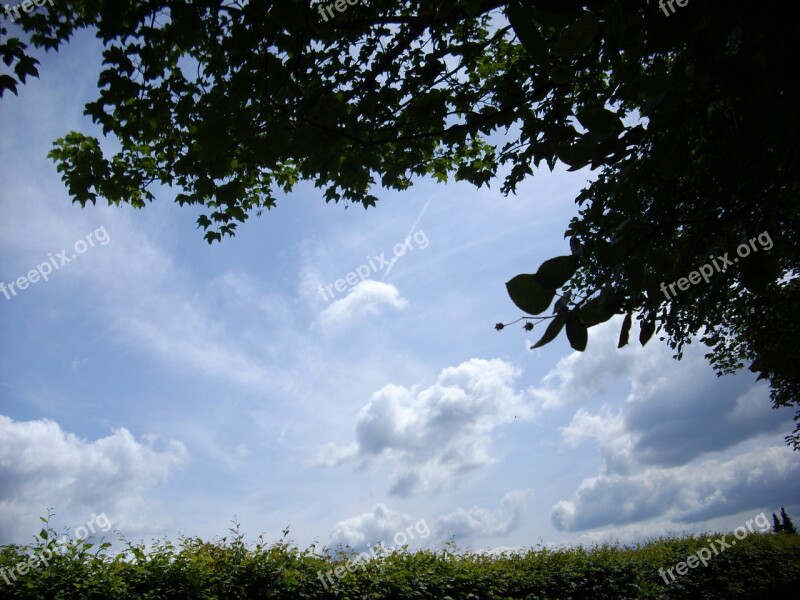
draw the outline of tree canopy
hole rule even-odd
[[[680,356],[696,335],[709,347],[707,358],[721,375],[747,367],[770,382],[773,406],[800,406],[797,341],[800,337],[799,238],[800,89],[794,61],[800,54],[800,20],[796,6],[711,0],[684,3],[623,0],[372,0],[368,2],[287,0],[244,3],[218,0],[63,0],[19,19],[32,47],[55,49],[81,27],[94,28],[104,45],[104,68],[98,79],[98,98],[86,105],[86,113],[121,145],[116,155],[104,156],[98,139],[75,131],[56,141],[51,154],[75,203],[103,201],[143,206],[154,197],[147,187],[156,181],[176,189],[175,201],[207,209],[197,220],[209,242],[222,240],[254,211],[273,207],[278,190],[289,192],[298,181],[313,181],[329,200],[375,205],[377,187],[404,190],[419,176],[466,181],[480,187],[500,176],[506,195],[538,168],[562,162],[572,170],[590,168],[595,178],[578,196],[579,214],[566,228],[569,252],[547,261],[532,273],[510,278],[507,288],[528,329],[547,324],[537,347],[565,332],[573,349],[584,350],[590,327],[624,314],[619,346],[627,344],[635,321],[641,345],[658,333]],[[0,75],[0,92],[16,89],[37,67],[27,45],[15,37],[2,39],[0,50],[10,73]],[[800,424],[786,440],[800,449]]]

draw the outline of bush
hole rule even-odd
[[[96,547],[85,541],[57,542],[55,532],[46,527],[33,545],[0,547],[0,597],[12,599],[100,599],[371,599],[502,600],[517,599],[668,599],[795,598],[800,585],[800,536],[752,533],[712,557],[706,566],[699,565],[671,581],[664,573],[713,543],[721,534],[656,539],[632,547],[613,544],[561,549],[534,548],[525,552],[496,555],[459,551],[450,544],[439,550],[385,552],[363,562],[349,549],[320,554],[313,548],[302,550],[284,540],[268,545],[261,539],[249,546],[236,528],[230,537],[208,543],[199,538],[181,538],[176,545],[168,541],[154,543],[150,549],[126,542],[122,552],[111,552],[109,543]],[[341,577],[323,575],[336,568]]]

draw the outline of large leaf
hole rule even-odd
[[[651,318],[643,318],[640,323],[640,331],[639,340],[642,346],[646,345],[653,335],[655,331],[656,327],[655,321]]]
[[[581,320],[578,310],[573,310],[568,313],[566,319],[566,329],[567,337],[572,348],[581,352],[585,350],[588,340],[588,330],[586,326]]]
[[[627,345],[629,341],[629,334],[632,324],[632,315],[629,311],[626,315],[623,321],[623,324],[620,333],[618,344],[618,348],[621,348]]]
[[[556,338],[565,325],[567,318],[567,314],[560,314],[555,316],[549,324],[542,338],[530,348],[535,349],[541,347],[549,343]]]
[[[546,261],[540,266],[535,275],[536,279],[543,287],[550,288],[554,290],[563,286],[575,273],[580,263],[578,257],[571,255],[566,255],[553,258]]]
[[[591,327],[609,320],[616,313],[607,310],[603,301],[600,297],[596,297],[585,304],[580,310],[581,319],[587,327]]]
[[[549,306],[555,294],[555,289],[550,289],[541,285],[536,276],[529,274],[522,274],[513,278],[506,283],[506,287],[509,295],[516,306],[528,314],[535,315],[545,311]]]

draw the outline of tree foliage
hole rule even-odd
[[[714,0],[691,2],[669,14],[656,3],[630,0],[371,0],[326,17],[322,3],[292,0],[241,3],[218,0],[73,0],[64,0],[21,21],[33,47],[56,48],[78,28],[93,27],[105,46],[98,98],[87,105],[86,113],[122,146],[113,156],[105,156],[97,139],[75,131],[58,140],[51,153],[74,200],[82,205],[99,199],[141,207],[154,198],[147,186],[156,182],[174,187],[176,202],[205,207],[198,221],[209,243],[231,234],[255,210],[274,207],[277,190],[289,191],[299,180],[314,181],[327,199],[374,205],[376,188],[406,189],[417,176],[462,180],[480,187],[501,175],[503,193],[511,193],[535,168],[563,163],[571,170],[590,168],[595,178],[576,198],[580,213],[567,227],[570,253],[545,261],[536,272],[511,278],[507,288],[514,303],[529,316],[525,329],[550,321],[536,348],[565,333],[574,349],[585,349],[589,329],[617,315],[624,315],[618,346],[625,346],[633,333],[643,345],[657,333],[682,357],[683,348],[697,335],[709,349],[707,357],[721,375],[746,366],[770,383],[774,407],[798,405],[800,378],[797,371],[799,238],[800,86],[794,63],[800,49],[800,19],[795,5]],[[730,268],[670,295],[663,288],[765,232],[774,246],[754,250]],[[0,44],[10,74],[0,76],[0,94],[36,72],[25,45],[14,37]],[[800,449],[800,426],[786,440]]]

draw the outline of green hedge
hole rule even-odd
[[[800,535],[752,533],[727,549],[668,584],[658,570],[672,568],[718,538],[720,534],[657,539],[632,547],[612,545],[558,549],[539,548],[516,554],[492,555],[458,551],[451,544],[438,551],[392,551],[359,563],[354,554],[343,551],[322,555],[311,549],[302,550],[286,542],[245,544],[241,534],[208,543],[198,538],[184,538],[177,544],[160,541],[147,550],[141,545],[126,544],[125,552],[111,553],[107,544],[97,547],[81,541],[59,546],[52,530],[43,530],[37,543],[30,546],[4,546],[0,552],[0,598],[151,599],[430,599],[586,599],[657,598],[715,599],[752,598],[797,600],[800,596]],[[49,557],[46,563],[40,561],[22,575],[16,565],[32,556]],[[341,579],[332,574],[333,584],[323,585],[318,574],[338,567]]]

